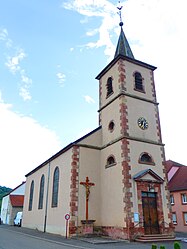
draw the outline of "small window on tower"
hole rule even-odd
[[[107,90],[107,97],[113,93],[113,88],[112,81],[113,81],[112,77],[109,77],[107,81],[107,86],[106,84]]]
[[[111,121],[108,126],[108,129],[111,133],[114,129],[114,127],[115,125],[113,121]]]
[[[107,160],[107,164],[106,164],[105,168],[111,167],[115,165],[116,165],[115,159],[114,156],[109,156]]]
[[[144,164],[146,164],[155,165],[155,164],[152,157],[147,153],[145,152],[141,154],[139,158],[139,161],[137,162]]]
[[[143,81],[142,75],[138,72],[135,72],[134,74],[135,82],[135,86],[134,90],[135,90],[139,91],[144,92]]]

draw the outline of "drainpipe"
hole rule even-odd
[[[45,210],[44,225],[44,234],[46,231],[47,218],[48,208],[48,200],[49,190],[49,186],[50,172],[50,162],[49,160],[48,169],[47,183],[46,196]]]
[[[78,199],[77,203],[78,207],[77,214],[77,227],[78,229],[79,223],[79,197],[80,199],[79,192],[79,187],[80,179],[79,181],[80,175],[80,154],[81,156],[80,149],[80,145],[79,147],[79,155],[78,170],[78,184],[77,182],[78,186]],[[76,236],[78,236],[78,230],[77,228],[76,231]]]

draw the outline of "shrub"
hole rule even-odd
[[[160,249],[165,249],[165,247],[166,246],[162,245],[161,244]]]
[[[181,249],[180,243],[176,241],[175,243],[174,241],[174,249]]]
[[[157,249],[157,245],[156,244],[152,244],[152,248],[150,249]]]

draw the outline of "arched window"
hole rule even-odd
[[[113,93],[113,88],[112,81],[113,81],[112,77],[109,77],[107,81],[107,96],[108,96]]]
[[[115,165],[116,164],[114,156],[110,156],[107,158],[107,162],[105,167],[107,168]]]
[[[135,72],[134,76],[135,80],[135,90],[142,91],[144,91],[143,82],[143,80],[142,76],[139,72]]]
[[[139,163],[147,164],[151,164],[154,165],[155,164],[152,157],[150,157],[152,156],[145,152],[141,154],[139,158]]]
[[[56,167],[54,173],[53,178],[53,182],[52,197],[52,207],[57,207],[58,203],[58,197],[59,181],[59,169],[60,168]]]
[[[28,210],[31,211],[32,209],[33,201],[34,187],[34,181],[31,182],[30,191],[29,202],[29,206]]]
[[[43,174],[40,181],[40,185],[39,198],[38,209],[43,209],[43,202],[44,192],[44,188],[45,178]]]

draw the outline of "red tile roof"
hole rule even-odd
[[[166,162],[164,163],[166,167],[167,172],[169,172],[172,167],[178,167],[185,166],[181,164],[171,160],[166,160],[168,161],[164,161]]]
[[[12,207],[23,207],[24,197],[24,195],[10,195],[10,200]]]
[[[169,191],[178,191],[187,190],[187,166],[182,165],[178,163],[174,162],[170,160],[166,161],[165,163],[167,171],[168,173],[172,167],[178,167],[178,169],[177,171],[171,179],[168,184],[168,187]]]

